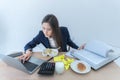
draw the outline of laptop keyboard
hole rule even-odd
[[[32,71],[39,65],[37,65],[35,64],[27,61],[24,63],[20,62],[26,67],[27,70],[31,72]]]

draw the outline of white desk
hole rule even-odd
[[[78,74],[74,72],[70,69],[64,72],[63,74],[59,75],[55,73],[53,76],[40,76],[36,73],[38,72],[37,70],[34,74],[30,75],[19,70],[12,67],[6,65],[4,62],[0,61],[0,80],[120,80],[120,68],[113,62],[109,64],[97,71],[91,70],[92,71],[87,74],[83,74],[85,75]],[[34,56],[39,55],[40,58],[45,58],[43,57],[37,53],[38,54],[34,54],[36,55]]]

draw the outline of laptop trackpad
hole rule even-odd
[[[44,61],[45,63],[45,60],[39,59],[35,57],[31,57],[29,60],[29,62],[35,63],[36,64],[40,66]]]

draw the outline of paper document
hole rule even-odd
[[[114,61],[120,68],[120,57]]]
[[[65,55],[69,57],[73,58],[72,54],[71,56],[72,52],[73,51],[70,51],[65,54]]]
[[[120,48],[118,49],[117,50],[114,46],[113,48],[112,46],[100,41],[92,41],[90,42],[89,42],[86,44],[84,49],[82,50],[77,50],[73,53],[72,54],[73,56],[81,60],[85,61],[90,64],[92,68],[96,70],[100,68],[106,64],[114,60],[120,56],[120,50],[119,52]]]

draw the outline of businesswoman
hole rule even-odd
[[[59,48],[59,51],[62,52],[66,52],[67,50],[67,45],[68,45],[73,48],[76,49],[80,49],[84,47],[82,46],[79,48],[70,38],[70,36],[67,28],[65,27],[59,27],[59,23],[56,17],[57,16],[52,15],[54,14],[49,14],[47,15],[43,18],[42,25],[42,30],[40,31],[39,32],[37,36],[32,39],[34,40],[32,40],[25,45],[24,49],[26,54],[25,54],[21,56],[20,55],[20,59],[21,59],[25,58],[23,59],[28,60],[32,54],[32,49],[37,45],[41,43],[47,48]]]

